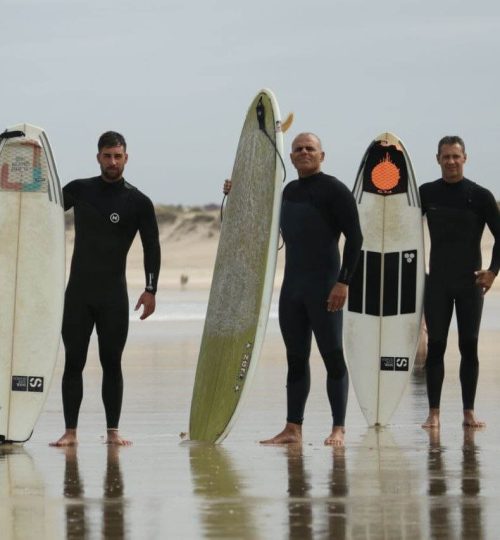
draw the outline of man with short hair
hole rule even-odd
[[[301,443],[303,417],[310,386],[310,371],[309,362],[313,332],[327,371],[327,392],[332,414],[332,430],[323,443],[334,446],[344,446],[345,420],[349,381],[343,352],[342,337],[342,308],[348,295],[348,286],[356,267],[362,244],[362,237],[356,203],[350,190],[335,177],[324,174],[321,169],[325,156],[319,137],[312,133],[301,133],[293,140],[290,158],[300,177],[285,186],[281,211],[281,230],[286,249],[285,269],[279,304],[279,322],[287,353],[288,370],[287,379],[287,416],[285,428],[273,438],[260,442],[264,444],[280,444]],[[341,232],[346,238],[341,266],[338,245]],[[230,192],[231,182],[225,181],[224,192]]]
[[[437,160],[441,168],[442,178],[420,186],[422,209],[427,218],[431,242],[429,269],[425,293],[425,316],[428,333],[428,348],[426,367],[429,414],[422,427],[437,428],[440,424],[440,401],[444,375],[444,359],[450,322],[455,307],[458,330],[459,347],[461,355],[460,372],[463,407],[463,426],[484,427],[485,423],[475,418],[474,405],[479,370],[478,351],[478,338],[484,295],[491,287],[500,267],[500,219],[497,204],[491,192],[464,177],[463,170],[467,157],[463,140],[457,136],[445,136],[438,144]],[[481,240],[486,224],[495,238],[491,261],[487,270],[482,269]]]
[[[142,321],[155,311],[155,297],[161,260],[158,228],[152,201],[122,177],[128,157],[125,139],[121,134],[109,131],[99,138],[97,160],[102,171],[99,177],[71,181],[63,190],[65,211],[74,208],[75,238],[70,275],[66,290],[62,334],[65,350],[65,367],[62,382],[62,396],[66,429],[64,435],[51,446],[69,446],[77,443],[77,427],[79,411],[83,395],[82,373],[85,365],[90,337],[95,326],[98,338],[100,362],[103,370],[102,395],[106,416],[108,444],[127,445],[132,443],[122,438],[118,431],[123,392],[123,381],[121,367],[121,356],[127,339],[129,312],[127,288],[125,274],[127,253],[138,230],[143,244],[146,286],[137,303],[136,310],[143,306]]]
[[[332,429],[323,443],[334,446],[344,446],[345,419],[349,382],[342,341],[342,309],[348,294],[348,286],[356,267],[362,244],[362,236],[356,204],[351,191],[336,178],[323,173],[321,169],[325,156],[319,137],[312,133],[300,133],[292,142],[291,160],[299,177],[285,186],[281,211],[281,229],[286,249],[285,269],[279,304],[280,327],[286,347],[288,367],[287,382],[287,416],[285,428],[275,437],[261,442],[265,444],[298,443],[302,441],[302,422],[310,385],[310,371],[309,362],[313,332],[327,372],[327,391],[332,417]],[[346,237],[341,264],[338,242],[341,232]]]

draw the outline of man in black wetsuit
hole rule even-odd
[[[423,212],[427,217],[431,243],[429,274],[426,282],[425,301],[425,315],[428,333],[428,350],[426,364],[429,415],[422,427],[437,428],[440,424],[440,399],[444,376],[444,358],[449,328],[454,306],[456,311],[459,345],[461,355],[460,374],[462,393],[464,426],[481,427],[486,425],[475,417],[474,404],[479,370],[478,353],[478,338],[484,295],[491,287],[500,267],[500,219],[497,204],[491,192],[464,177],[463,168],[467,158],[463,140],[456,136],[447,136],[439,141],[437,159],[442,171],[442,178],[422,185],[420,191]],[[490,267],[486,270],[481,269],[482,262],[480,244],[485,225],[489,227],[495,239]]]
[[[152,201],[123,179],[123,172],[128,159],[125,139],[117,132],[106,132],[99,138],[97,159],[101,169],[101,175],[90,179],[74,180],[63,188],[65,210],[74,208],[75,242],[70,275],[66,290],[62,334],[65,350],[65,368],[62,381],[62,396],[66,429],[64,435],[51,446],[69,446],[77,443],[77,422],[83,394],[82,374],[85,365],[90,337],[95,325],[98,338],[100,362],[103,370],[102,393],[107,425],[107,443],[123,445],[132,444],[120,436],[118,428],[122,402],[123,388],[121,357],[127,339],[129,311],[125,273],[127,253],[138,230],[143,244],[146,286],[137,303],[136,310],[143,306],[142,321],[155,311],[155,296],[160,266],[160,250],[158,229]]]
[[[304,410],[310,387],[310,372],[309,361],[313,332],[327,371],[327,391],[332,413],[332,429],[324,444],[342,447],[344,443],[345,419],[349,381],[342,346],[342,308],[347,297],[349,282],[354,272],[361,248],[362,238],[356,204],[350,190],[336,178],[320,172],[325,155],[319,138],[311,133],[301,133],[293,140],[290,158],[300,178],[287,184],[284,190],[281,212],[281,229],[286,248],[285,269],[279,304],[279,321],[287,353],[288,370],[287,379],[287,417],[285,429],[274,437],[260,442],[264,444],[281,444],[301,442]],[[341,267],[338,243],[341,232],[346,238]],[[224,189],[227,194],[230,184],[226,183]]]

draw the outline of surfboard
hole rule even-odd
[[[47,396],[58,352],[62,319],[65,273],[65,260],[64,215],[62,195],[53,156],[47,136],[43,129],[27,124],[19,124],[8,129],[0,135],[0,401],[0,442],[24,442],[30,437]]]
[[[279,232],[279,219],[284,166],[282,161],[283,141],[279,108],[275,97],[270,90],[264,89],[257,94],[249,107],[240,136],[231,177],[232,183],[223,218],[193,390],[190,415],[189,439],[220,443],[227,436],[235,421],[251,382],[259,357],[267,323],[275,272]]]
[[[387,424],[399,403],[412,371],[420,333],[425,275],[423,226],[419,194],[410,157],[402,142],[392,133],[383,133],[374,139],[363,156],[353,191],[357,203],[364,240],[360,260],[350,285],[344,327],[344,347],[351,379],[361,409],[369,426]]]

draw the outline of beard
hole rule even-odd
[[[121,179],[123,171],[123,168],[117,167],[111,167],[105,168],[101,167],[101,172],[102,176],[105,180],[112,181],[116,181]]]

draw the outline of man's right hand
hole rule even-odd
[[[489,270],[479,270],[475,272],[476,279],[476,283],[482,290],[482,294],[485,295],[491,287],[496,277],[495,273]]]
[[[223,189],[223,193],[226,195],[228,195],[230,191],[232,186],[232,182],[230,179],[226,179],[224,182]]]

